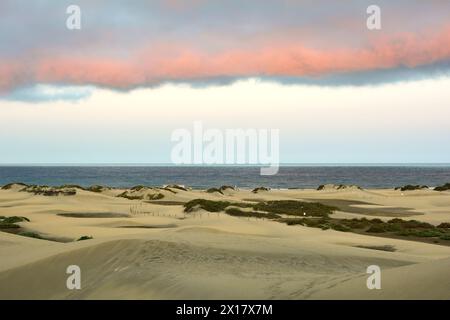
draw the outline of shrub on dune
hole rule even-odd
[[[27,187],[27,185],[23,183],[19,182],[15,183],[10,183],[5,185],[0,188],[3,190],[9,190],[15,185],[26,187]]]
[[[19,235],[32,238],[39,239],[43,239],[42,236],[35,232],[23,232],[19,233]]]
[[[233,203],[226,201],[214,201],[202,199],[194,199],[184,204],[185,209],[183,210],[186,212],[191,212],[197,207],[205,210],[209,212],[217,212],[224,211],[227,207],[231,205]]]
[[[13,229],[20,229],[20,226],[17,224],[15,223],[22,222],[30,222],[30,219],[29,219],[25,217],[14,216],[10,217],[6,217],[2,216],[1,218],[0,216],[0,229],[6,230]]]
[[[280,200],[274,201],[261,202],[253,206],[254,210],[270,212],[280,214],[299,216],[307,216],[328,217],[328,215],[339,209],[338,208],[313,202],[307,202],[292,200]]]
[[[386,232],[386,231],[383,225],[371,225],[367,231],[365,232],[372,233],[382,233]]]
[[[331,224],[331,228],[336,231],[347,232],[351,231],[352,230],[348,227],[344,225],[340,224]]]
[[[89,187],[85,190],[92,192],[99,193],[103,191],[106,188],[100,185],[94,185]]]
[[[208,193],[218,193],[223,194],[222,190],[217,188],[210,188],[205,191]]]
[[[145,188],[146,188],[146,187],[142,185],[137,185],[139,186],[135,186],[130,189],[130,190],[135,191],[139,191]]]
[[[26,192],[31,193],[35,195],[48,196],[71,196],[76,195],[76,189],[74,188],[60,187],[51,187],[43,185],[37,186],[39,185],[32,185],[24,188],[19,191],[24,192]]]
[[[5,223],[1,221],[0,222],[0,229],[19,229],[20,227],[21,226],[11,223]]]
[[[395,190],[406,191],[412,191],[417,190],[428,189],[428,186],[422,185],[404,185],[406,186],[396,187]]]
[[[444,233],[446,234],[442,234],[440,237],[441,240],[450,240],[450,233]]]
[[[270,188],[264,187],[258,187],[254,189],[253,188],[252,193],[259,193],[261,191],[266,191],[264,192],[270,191]]]
[[[17,216],[6,217],[2,216],[1,218],[0,216],[0,229],[18,229],[21,227],[15,223],[22,222],[27,222],[31,221],[29,219],[25,217]]]
[[[450,223],[448,222],[444,222],[440,224],[437,226],[437,228],[450,229]]]
[[[64,185],[57,187],[54,188],[58,189],[73,188],[82,190],[86,190],[85,188],[79,185],[71,184],[66,184],[68,185]]]
[[[224,185],[220,187],[219,190],[224,191],[229,189],[232,190],[236,190],[233,186],[225,185]]]
[[[126,191],[116,196],[119,197],[124,198],[130,200],[143,200],[143,196],[141,195],[131,195],[127,192],[129,191]]]
[[[185,187],[181,185],[173,184],[169,185],[168,185],[163,188],[166,189],[176,189],[184,191],[188,191],[189,190]]]
[[[450,190],[450,183],[446,183],[446,184],[434,188],[435,191],[445,191]]]
[[[81,241],[93,239],[93,237],[91,236],[81,236],[81,237],[77,239],[77,241]]]
[[[19,216],[13,216],[9,217],[4,217],[2,222],[5,223],[9,223],[26,222],[30,222],[30,220],[28,218]]]
[[[276,214],[272,213],[263,213],[251,211],[243,211],[237,208],[229,208],[224,211],[229,215],[239,217],[251,217],[260,218],[275,219],[280,218],[280,216]]]

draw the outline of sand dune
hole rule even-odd
[[[275,190],[255,194],[247,190],[231,191],[225,194],[209,193],[199,190],[169,192],[166,205],[119,198],[110,190],[100,193],[77,191],[77,195],[50,197],[32,195],[12,189],[0,191],[0,215],[10,216],[15,215],[25,216],[31,220],[19,224],[28,230],[55,237],[67,237],[74,240],[84,235],[92,236],[93,240],[61,243],[36,239],[0,232],[0,299],[257,299],[344,299],[348,298],[389,299],[448,299],[450,295],[449,281],[450,247],[446,246],[298,226],[292,226],[268,220],[232,217],[224,213],[211,213],[201,210],[187,216],[179,203],[197,198],[237,201],[244,199],[331,199],[368,202],[368,206],[355,205],[355,209],[392,208],[408,208],[426,213],[413,218],[424,221],[450,221],[450,195],[446,193],[413,192],[405,197],[399,191],[385,190]],[[375,264],[382,268],[382,290],[368,290],[366,286],[366,267]],[[66,286],[66,268],[73,264],[80,266],[82,275],[82,290],[69,290]],[[60,216],[59,213],[95,213],[90,217]],[[375,249],[384,246],[395,248],[394,253]],[[98,216],[100,212],[121,214],[117,216]],[[353,211],[339,213],[358,217],[358,212]]]
[[[406,261],[392,260],[375,257],[339,256],[315,254],[307,251],[289,252],[256,252],[247,250],[214,248],[156,240],[116,240],[56,255],[24,266],[0,273],[0,299],[24,298],[29,299],[48,299],[71,298],[76,299],[97,298],[162,299],[225,299],[229,298],[280,299],[291,299],[306,298],[318,288],[334,285],[359,273],[367,266],[375,262],[389,268],[405,265]],[[65,286],[67,265],[79,265],[82,271],[82,290],[70,291]]]

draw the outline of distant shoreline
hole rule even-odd
[[[278,174],[271,176],[261,176],[259,167],[251,166],[238,167],[234,166],[224,167],[213,166],[209,167],[183,166],[101,166],[97,167],[87,166],[0,166],[0,185],[16,182],[22,182],[27,184],[60,186],[70,184],[74,184],[86,187],[94,185],[101,185],[119,188],[128,188],[139,185],[154,186],[161,186],[167,184],[177,184],[189,186],[195,189],[205,189],[227,185],[235,186],[245,189],[251,189],[263,186],[275,189],[314,189],[325,184],[331,184],[356,185],[366,189],[378,189],[393,188],[408,185],[418,185],[432,187],[440,186],[450,182],[450,166],[439,165],[417,166],[361,166],[281,166]]]
[[[282,188],[272,187],[269,185],[262,185],[254,188],[252,187],[241,187],[234,185],[220,184],[219,182],[217,188],[230,187],[236,190],[247,191],[252,191],[263,188],[266,192],[273,191],[323,191],[348,190],[380,190],[393,190],[401,192],[427,190],[440,192],[448,190],[435,190],[435,188],[443,187],[438,185],[431,186],[411,185],[392,187],[368,188],[363,188],[357,185],[333,184],[323,184],[316,187],[292,187]],[[208,192],[208,191],[216,188],[217,187],[205,188],[198,188],[183,184],[174,184],[170,183],[161,185],[147,185],[121,186],[100,185],[100,184],[89,185],[67,184],[58,185],[46,184],[37,184],[27,183],[20,181],[14,181],[3,184],[0,184],[0,190],[8,190],[10,185],[22,185],[26,187],[34,186],[39,187],[46,187],[55,189],[68,188],[73,188],[88,191],[93,188],[99,187],[114,190],[132,190],[138,188],[161,189],[167,188],[173,186],[179,187],[185,191],[197,191]],[[402,188],[407,188],[411,188],[403,190]],[[450,186],[450,183],[445,184]]]

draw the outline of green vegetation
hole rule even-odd
[[[235,188],[231,186],[225,185],[224,185],[219,188],[215,188],[215,187],[207,189],[206,192],[209,193],[213,193],[217,192],[218,193],[223,194],[223,191],[226,191],[228,189],[235,190]]]
[[[232,203],[227,201],[214,201],[202,199],[194,199],[184,204],[185,209],[183,210],[186,212],[191,212],[196,208],[200,208],[209,212],[217,212],[224,211],[227,207],[232,205]]]
[[[220,187],[219,190],[224,191],[228,189],[234,190],[236,189],[232,186],[226,185],[224,185]]]
[[[80,241],[93,239],[93,237],[91,236],[83,236],[78,239],[75,241]]]
[[[28,218],[19,216],[13,216],[9,217],[4,217],[2,220],[3,223],[9,223],[26,222],[30,222],[30,220]]]
[[[338,210],[338,208],[313,202],[307,202],[291,200],[280,200],[278,201],[273,201],[261,202],[254,205],[253,208],[258,211],[264,211],[273,213],[289,215],[298,216],[304,216],[327,217],[334,212],[332,211]]]
[[[31,221],[27,218],[25,217],[16,216],[6,217],[2,216],[1,218],[0,216],[0,229],[18,229],[21,227],[15,223],[22,222],[27,222]]]
[[[29,185],[22,183],[10,183],[4,186],[0,189],[7,190],[11,189],[15,185],[23,186],[24,187],[21,191],[28,192],[36,194],[48,196],[63,195],[72,195],[76,194],[76,189],[85,190],[83,191],[100,192],[107,188],[105,187],[96,185],[86,188],[79,185],[73,184],[67,184],[59,186],[52,187],[45,185]]]
[[[366,231],[366,232],[371,233],[382,233],[386,232],[385,228],[381,225],[377,224],[375,225],[371,225]]]
[[[16,183],[10,183],[3,186],[2,187],[1,189],[4,190],[9,190],[15,185],[19,185],[25,187],[27,187],[27,185],[23,183],[18,182]]]
[[[342,184],[336,185],[332,184],[326,185],[321,184],[316,190],[321,191],[321,190],[325,190],[327,187],[327,186],[331,188],[336,190],[340,190],[350,188],[356,188],[361,190],[361,187],[354,185],[346,185]]]
[[[131,200],[144,200],[144,198],[148,200],[158,200],[164,198],[164,194],[160,193],[148,194],[144,194],[146,193],[139,195],[133,194],[133,192],[138,191],[142,191],[142,190],[147,187],[141,186],[136,186],[131,189],[131,194],[129,191],[125,191],[117,196]]]
[[[37,233],[33,232],[21,232],[17,235],[19,235],[32,238],[39,239],[43,239],[42,236]]]
[[[116,196],[119,197],[125,198],[131,200],[143,200],[144,197],[143,196],[135,195],[130,195],[129,196],[128,191],[126,191],[122,193]]]
[[[445,191],[450,190],[450,183],[446,183],[446,184],[434,188],[435,191]]]
[[[216,201],[201,199],[195,199],[184,204],[185,212],[192,212],[196,207],[211,212],[219,212],[224,210],[231,206],[243,208],[251,208],[255,211],[253,216],[261,216],[273,218],[281,218],[281,215],[303,216],[328,217],[337,208],[317,203],[288,200],[273,201],[254,203],[234,203],[227,201]],[[238,215],[242,214],[233,209],[230,214]],[[241,213],[244,214],[248,217],[248,213]]]
[[[428,186],[422,185],[407,185],[400,187],[396,187],[395,190],[406,191],[411,191],[415,190],[428,189]]]
[[[224,211],[229,215],[239,217],[251,217],[260,218],[275,219],[282,218],[278,215],[273,213],[265,213],[250,211],[251,212],[245,211],[243,211],[238,208],[229,208]]]
[[[253,203],[234,203],[227,201],[214,201],[202,199],[195,199],[184,204],[185,212],[192,212],[197,208],[205,210],[209,212],[218,212],[225,211],[228,215],[243,217],[251,217],[273,219],[279,222],[289,225],[301,225],[325,230],[330,229],[343,232],[350,232],[370,234],[380,234],[385,236],[404,237],[427,238],[434,239],[435,242],[439,240],[450,240],[450,223],[446,222],[436,226],[428,223],[415,220],[405,220],[397,218],[385,221],[378,218],[370,219],[364,218],[342,219],[331,218],[330,214],[339,209],[335,207],[313,202],[307,202],[291,200],[284,200]],[[250,208],[254,210],[248,211],[241,210],[238,208]],[[293,217],[282,217],[285,216],[295,216]]]
[[[434,229],[414,230],[408,229],[407,230],[398,232],[398,235],[410,236],[423,237],[440,237],[446,234],[444,232],[443,234],[440,230]]]
[[[63,185],[58,187],[54,187],[57,189],[72,188],[84,190],[87,190],[79,185],[71,184],[66,184],[68,185]]]
[[[446,229],[450,229],[450,223],[446,222],[440,224],[436,227],[439,228]]]
[[[25,192],[32,193],[36,195],[49,196],[57,196],[61,195],[66,196],[71,196],[76,195],[76,189],[72,189],[63,187],[49,187],[44,185],[40,186],[35,185],[31,185],[24,188],[19,191]]]
[[[210,188],[205,191],[208,193],[213,193],[217,192],[218,193],[223,194],[222,190],[217,188]]]
[[[264,187],[258,187],[254,189],[253,188],[252,193],[258,193],[260,191],[270,191],[270,188]]]
[[[21,226],[11,223],[3,223],[1,220],[0,223],[0,230],[3,229],[19,229],[20,227]]]
[[[184,191],[188,191],[188,189],[180,185],[173,184],[171,185],[164,186],[166,187],[163,189],[176,189]]]
[[[98,193],[102,192],[105,188],[102,186],[98,185],[94,185],[89,187],[85,190],[92,192]]]
[[[448,233],[444,234],[442,234],[439,238],[442,240],[450,240],[450,234]]]
[[[327,217],[323,217],[321,218],[288,218],[278,219],[278,221],[291,225],[301,225],[309,227],[320,228],[324,230],[329,229],[340,231],[348,232],[348,231],[360,233],[379,234],[404,237],[431,238],[445,240],[450,240],[450,231],[449,229],[450,223],[442,223],[437,227],[431,224],[414,220],[404,220],[396,218],[385,222],[377,218],[370,220],[366,218],[356,219],[334,219]]]
[[[284,218],[277,221],[283,222],[289,225],[301,225],[309,227],[318,228],[325,230],[332,229],[338,231],[347,232],[352,230],[350,228],[342,224],[337,223],[331,219],[325,218]]]
[[[139,191],[145,188],[146,188],[146,187],[142,185],[137,185],[139,186],[135,186],[130,189],[130,190],[135,191]]]
[[[16,223],[23,222],[31,222],[28,218],[20,216],[16,216],[4,217],[2,216],[0,219],[0,230],[3,231],[28,237],[39,239],[43,239],[38,233],[25,231],[21,231],[21,226]]]

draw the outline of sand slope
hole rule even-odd
[[[450,278],[449,274],[450,270],[450,258],[436,261],[410,265],[382,271],[381,275],[381,290],[368,290],[365,283],[366,276],[343,282],[325,290],[316,293],[310,298],[317,299],[336,299],[337,295],[341,299],[392,299],[396,300],[405,299],[450,299]]]
[[[296,254],[283,252],[259,252],[202,247],[178,243],[155,240],[116,240],[56,255],[24,266],[0,273],[0,299],[38,299],[83,298],[170,299],[291,299],[306,298],[319,287],[326,287],[337,284],[364,270],[365,266],[376,262],[387,268],[404,265],[409,262],[370,257],[327,256],[302,252]],[[82,290],[70,291],[65,286],[67,277],[66,268],[72,264],[79,265],[82,271]]]

